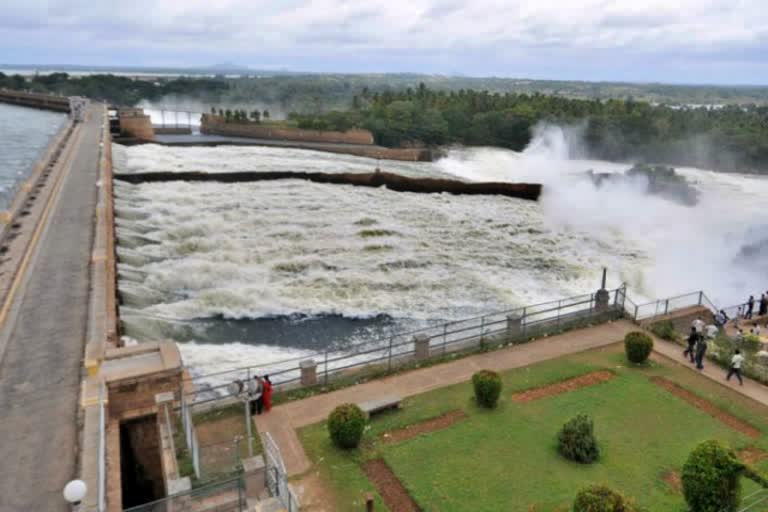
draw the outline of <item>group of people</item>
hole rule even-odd
[[[267,412],[271,410],[271,401],[273,386],[268,374],[261,377],[256,375],[251,379],[249,379],[245,382],[239,379],[234,381],[234,394],[248,400],[250,404],[250,409],[251,415]]]
[[[728,317],[722,309],[715,316],[715,321],[719,326],[710,325],[706,325],[699,315],[691,324],[691,332],[688,336],[688,347],[683,352],[683,357],[689,357],[699,370],[704,370],[704,357],[707,352],[707,338],[714,338],[717,334],[718,328],[722,328],[728,321]],[[731,363],[725,379],[729,381],[735,375],[739,381],[739,385],[744,385],[744,381],[741,377],[741,369],[744,363],[744,357],[739,349],[736,349],[731,359]],[[755,326],[758,334],[759,334],[759,326]],[[737,330],[741,335],[741,329]]]
[[[746,303],[738,307],[738,317],[746,319],[752,319],[754,314],[755,299],[753,295],[750,295]],[[758,305],[758,316],[762,316],[768,314],[768,291],[761,295]]]

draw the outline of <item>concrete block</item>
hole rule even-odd
[[[300,381],[303,386],[313,386],[317,384],[317,364],[314,360],[310,359],[309,360],[301,361],[299,365],[301,373]]]
[[[596,292],[595,297],[595,308],[598,312],[607,310],[609,308],[610,298],[610,294],[606,289],[601,289]]]
[[[430,340],[429,336],[423,334],[419,334],[414,337],[414,341],[415,359],[421,361],[429,358],[430,347],[429,346]]]
[[[266,489],[266,467],[264,459],[262,455],[258,455],[250,458],[243,459],[242,463],[243,467],[246,496],[249,500],[258,500]]]
[[[520,335],[523,331],[523,315],[519,313],[514,313],[507,315],[507,336],[514,338]]]
[[[182,478],[168,480],[167,485],[167,495],[172,496],[184,493],[190,491],[192,487],[190,477],[184,477]]]

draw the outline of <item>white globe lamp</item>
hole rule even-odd
[[[64,499],[73,506],[73,510],[78,510],[80,504],[86,495],[87,489],[86,483],[81,480],[77,479],[67,483],[63,491]]]

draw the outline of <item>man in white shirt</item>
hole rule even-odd
[[[702,320],[701,317],[697,317],[692,323],[692,326],[696,331],[699,336],[703,337],[705,324]]]
[[[742,365],[744,361],[744,357],[741,355],[740,350],[737,349],[733,357],[732,356],[731,366],[726,378],[727,382],[735,374],[740,384],[743,385],[743,379],[742,381],[741,371]]]

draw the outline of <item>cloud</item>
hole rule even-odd
[[[102,55],[103,60],[122,55],[124,59],[178,62],[182,65],[234,59],[253,66],[268,65],[272,59],[301,64],[304,58],[323,59],[322,65],[349,71],[344,60],[351,55],[371,63],[389,63],[394,56],[418,63],[425,71],[446,72],[445,65],[454,70],[465,67],[485,69],[486,75],[516,62],[529,67],[528,60],[581,58],[596,55],[616,61],[643,56],[670,63],[669,56],[717,55],[713,63],[733,59],[764,74],[768,47],[768,13],[763,0],[645,0],[639,3],[620,0],[283,0],[279,2],[256,0],[134,0],[130,2],[96,2],[92,0],[5,0],[0,26],[0,47],[8,50],[0,61],[52,55]],[[481,56],[481,61],[463,61],[467,55]]]

